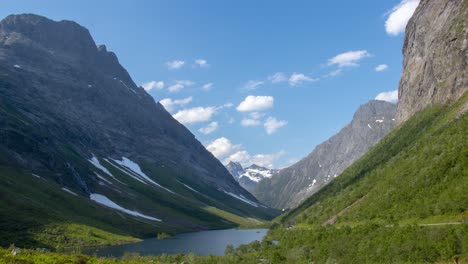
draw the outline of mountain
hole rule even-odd
[[[235,224],[212,213],[214,207],[221,216],[226,212],[244,217],[264,219],[274,216],[275,212],[262,205],[234,179],[224,167],[184,126],[179,123],[141,87],[137,86],[112,52],[107,51],[104,45],[96,45],[88,30],[71,21],[53,21],[37,15],[25,14],[8,16],[0,22],[0,167],[2,194],[11,202],[7,204],[0,203],[0,236],[19,223],[25,236],[52,224],[69,222],[103,229],[109,232],[144,237],[163,231],[174,233],[230,226]],[[49,191],[51,195],[43,195],[40,189]],[[9,243],[9,239],[2,238],[2,244]]]
[[[468,89],[467,76],[467,33],[468,23],[466,19],[468,15],[468,2],[460,0],[442,1],[436,1],[422,0],[407,26],[403,50],[404,59],[403,64],[403,72],[399,87],[399,99],[397,115],[397,122],[401,123],[417,112],[431,105],[453,102],[462,96]]]
[[[468,35],[467,30],[468,2],[461,0],[443,0],[437,1],[421,0],[406,29],[404,47],[404,69],[399,88],[399,104],[396,117],[399,124],[385,137],[362,157],[342,172],[339,177],[315,193],[298,206],[280,217],[282,226],[275,229],[269,239],[278,241],[280,246],[269,251],[269,255],[286,262],[351,263],[467,263],[468,205],[467,193],[468,185],[468,143],[467,139],[468,123],[468,100],[466,68]],[[256,253],[265,257],[266,252]]]
[[[289,167],[281,170],[277,176],[261,181],[253,193],[258,199],[266,204],[276,208],[291,208],[297,206],[305,199],[339,176],[342,171],[358,159],[390,131],[391,131],[395,124],[395,119],[396,105],[383,101],[373,100],[359,107],[354,116],[352,121],[331,138],[319,145],[306,157]]]
[[[265,179],[270,178],[280,170],[274,169],[270,169],[253,164],[250,166],[244,169],[240,163],[231,161],[226,166],[227,169],[231,174],[240,184],[244,188],[249,191],[253,191],[257,186],[259,182]]]

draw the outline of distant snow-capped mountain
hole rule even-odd
[[[270,178],[280,170],[274,169],[270,169],[253,164],[250,166],[244,169],[240,163],[231,161],[226,166],[227,169],[231,174],[240,184],[243,187],[249,191],[252,191],[257,185],[260,181],[266,178]]]

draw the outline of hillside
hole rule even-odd
[[[73,235],[63,229],[74,225],[114,233],[139,237],[153,236],[159,232],[174,233],[217,228],[236,226],[209,208],[217,208],[217,212],[226,212],[242,217],[266,219],[275,216],[275,211],[263,206],[248,192],[239,185],[219,161],[182,125],[177,121],[141,87],[137,87],[127,72],[120,64],[115,54],[108,51],[104,45],[96,45],[88,30],[71,21],[53,21],[41,16],[25,14],[8,16],[0,22],[0,184],[2,188],[0,206],[0,244],[4,246],[14,242],[20,245],[46,244],[52,247],[59,243],[46,238],[52,232],[59,241],[59,235]]]
[[[308,197],[339,176],[341,172],[359,158],[371,147],[375,144],[393,128],[395,124],[395,119],[396,105],[383,101],[372,100],[365,104],[360,106],[355,113],[351,122],[329,139],[319,145],[306,157],[287,168],[283,169],[274,177],[266,179],[260,182],[253,193],[259,200],[266,204],[279,209],[288,208],[292,208],[298,205]]]

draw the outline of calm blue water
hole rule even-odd
[[[242,244],[246,244],[256,240],[261,241],[267,232],[267,229],[251,229],[247,230],[228,229],[222,230],[204,231],[177,235],[170,239],[159,240],[155,238],[147,239],[138,243],[124,245],[95,248],[83,251],[87,254],[94,254],[105,257],[111,256],[116,257],[120,257],[126,252],[134,252],[143,255],[157,255],[165,253],[167,254],[188,253],[192,252],[198,255],[224,255],[225,247],[230,244],[236,247]]]

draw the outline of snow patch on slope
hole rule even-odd
[[[75,196],[79,196],[77,194],[72,191],[68,189],[63,187],[62,189],[61,187],[62,190],[66,192]]]
[[[122,160],[116,160],[112,159],[113,161],[121,166],[127,170],[125,171],[119,168],[120,170],[124,172],[128,175],[148,185],[150,183],[169,192],[173,194],[175,194],[174,192],[169,189],[162,186],[156,182],[154,181],[143,172],[138,164],[125,157],[122,157]]]
[[[88,160],[90,163],[94,165],[94,166],[102,171],[112,177],[114,177],[105,167],[100,164],[99,159],[95,156],[92,157],[92,158]]]
[[[264,169],[266,170],[255,168],[246,168],[244,173],[239,176],[239,178],[246,177],[255,182],[258,182],[265,178],[271,178],[273,174],[272,170]]]
[[[129,215],[135,216],[155,221],[163,221],[160,219],[156,218],[142,214],[138,212],[126,209],[120,206],[109,199],[105,196],[100,194],[96,194],[92,193],[94,194],[90,194],[90,199],[94,201],[95,202],[107,207],[120,211]]]
[[[248,204],[255,207],[259,207],[257,206],[259,205],[247,199],[241,195],[240,196],[230,192],[223,190],[223,192],[231,196]]]
[[[103,172],[108,175],[113,179],[118,182],[124,185],[126,185],[113,176],[113,174],[109,171],[100,163],[98,158],[97,157],[93,155],[94,156],[90,159],[88,161]],[[99,175],[98,177],[103,177]]]
[[[190,190],[194,191],[192,192],[200,193],[198,191],[185,184],[182,183],[183,185],[184,186]]]

